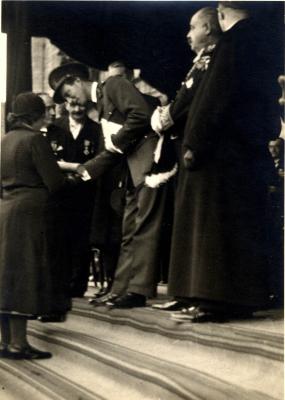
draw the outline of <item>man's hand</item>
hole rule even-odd
[[[81,178],[83,181],[87,181],[91,179],[91,178],[88,172],[84,166],[80,164],[77,169],[76,172]]]
[[[189,149],[188,148],[184,155],[183,160],[184,167],[187,169],[192,169],[195,163],[195,155],[193,151]]]

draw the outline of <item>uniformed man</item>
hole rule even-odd
[[[75,101],[80,104],[85,104],[89,101],[96,101],[105,141],[105,151],[95,158],[84,164],[83,169],[79,169],[85,179],[95,178],[125,157],[129,170],[127,190],[125,198],[125,209],[123,219],[123,234],[119,260],[111,295],[109,299],[109,306],[121,308],[138,307],[145,306],[147,297],[152,297],[156,291],[157,277],[156,277],[160,260],[161,237],[162,223],[165,211],[166,186],[152,189],[144,185],[146,175],[152,166],[153,154],[158,139],[156,134],[150,129],[150,117],[153,110],[132,83],[122,76],[109,77],[103,84],[92,83],[80,75],[76,66],[70,64],[62,66],[51,73],[49,82],[55,91],[54,99],[58,102],[67,101]]]

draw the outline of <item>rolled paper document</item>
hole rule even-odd
[[[79,167],[80,163],[75,163],[63,161],[59,161],[57,162],[61,170],[71,172],[76,172],[78,167]]]

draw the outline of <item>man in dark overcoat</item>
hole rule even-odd
[[[163,226],[167,189],[166,185],[153,189],[145,185],[145,178],[152,165],[154,152],[157,142],[157,135],[150,129],[150,117],[153,110],[132,83],[122,76],[112,76],[102,83],[91,82],[74,71],[74,65],[67,64],[52,72],[50,76],[50,84],[55,90],[54,100],[58,102],[72,99],[83,105],[91,101],[96,102],[105,142],[105,151],[85,164],[83,168],[78,170],[86,180],[96,178],[113,166],[125,157],[129,172],[126,186],[125,207],[123,221],[121,250],[114,282],[109,300],[109,306],[120,308],[140,307],[145,305],[146,298],[154,295],[156,290],[158,267],[160,263],[161,233]]]
[[[204,7],[194,14],[191,18],[189,24],[190,29],[187,35],[187,40],[192,50],[196,54],[191,67],[179,89],[174,100],[166,106],[161,107],[157,107],[151,118],[152,127],[164,140],[163,145],[165,148],[164,152],[169,160],[171,157],[171,151],[174,145],[175,147],[179,164],[183,162],[184,155],[186,158],[188,154],[181,150],[181,143],[183,139],[184,129],[189,109],[199,86],[203,79],[211,61],[216,45],[221,36],[222,32],[218,20],[217,9],[210,7]],[[152,307],[156,309],[168,311],[175,311],[183,308],[188,305],[188,300],[183,298],[171,299],[164,303],[153,304]],[[185,169],[181,166],[179,169],[179,175],[185,174]],[[187,209],[184,208],[183,212],[187,213]]]
[[[224,34],[217,47],[211,63],[202,83],[199,87],[189,112],[184,134],[183,147],[187,156],[184,160],[184,172],[180,177],[176,202],[169,282],[169,293],[173,296],[185,297],[191,302],[191,306],[172,316],[177,320],[189,320],[199,322],[240,315],[247,316],[256,310],[266,307],[268,299],[268,277],[267,198],[268,175],[271,170],[267,146],[269,138],[276,135],[275,107],[268,89],[268,71],[266,71],[266,55],[260,45],[260,41],[256,31],[242,2],[219,2],[218,12],[220,24]]]

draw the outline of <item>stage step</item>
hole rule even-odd
[[[205,324],[177,323],[169,319],[169,313],[156,311],[150,308],[127,310],[108,310],[104,307],[96,308],[89,305],[86,298],[74,301],[73,309],[65,323],[55,324],[30,323],[29,335],[32,343],[53,353],[53,359],[32,362],[24,361],[0,361],[0,384],[5,387],[0,396],[5,393],[3,400],[40,400],[53,399],[66,400],[116,399],[139,400],[274,400],[283,400],[283,317],[281,312],[276,310],[258,315],[252,321],[238,321],[220,324],[209,323]],[[18,397],[17,385],[21,388],[20,381],[23,387],[22,397]],[[14,388],[14,379],[17,384]]]
[[[175,340],[193,342],[203,345],[250,354],[262,356],[274,360],[283,361],[284,357],[283,338],[284,331],[283,310],[273,310],[256,313],[254,319],[237,321],[225,323],[208,323],[200,324],[184,323],[180,324],[170,319],[171,312],[168,312],[155,310],[150,307],[125,310],[109,310],[105,307],[91,307],[85,299],[77,299],[73,305],[73,309],[69,316],[69,320],[74,315],[94,319],[109,324],[108,328],[112,329],[112,326],[129,327],[145,332],[154,333]]]
[[[0,360],[0,382],[2,391],[0,393],[1,400],[63,400],[67,399],[74,400],[106,400],[103,397],[95,396],[95,393],[90,392],[80,385],[73,382],[64,375],[60,375],[49,368],[49,361],[34,362],[23,360],[15,362],[16,361]]]

